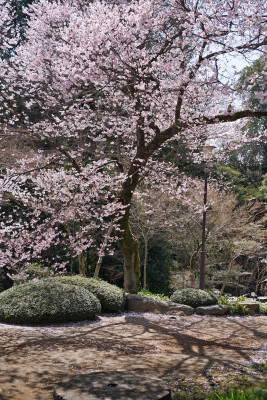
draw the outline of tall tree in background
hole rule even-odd
[[[262,94],[267,92],[267,64],[266,59],[263,55],[262,57],[253,62],[252,66],[244,68],[239,80],[239,85],[240,89],[243,94],[243,102],[252,109],[260,109],[267,111],[267,105],[265,95]],[[251,137],[255,137],[260,132],[266,132],[267,126],[267,118],[264,117],[260,119],[253,118],[247,122],[243,129],[248,132]],[[262,174],[267,173],[267,143],[263,141],[257,145],[258,154],[254,154],[254,156],[260,165]]]
[[[267,173],[267,144],[265,140],[245,144],[234,151],[229,152],[225,160],[227,166],[233,168],[233,170],[222,168],[229,179],[233,182],[236,192],[239,193],[239,199],[242,203],[249,198],[254,197],[259,197],[260,193],[258,189],[261,185],[263,180],[263,176]],[[263,56],[258,59],[250,66],[245,68],[241,74],[238,83],[238,87],[242,95],[243,104],[254,110],[258,109],[267,110],[267,104],[262,93],[266,93],[267,87],[266,70],[267,66],[265,57]],[[266,132],[267,126],[267,117],[259,118],[251,118],[243,127],[244,132],[253,139],[262,133]]]
[[[159,171],[160,165],[157,156],[164,146],[179,140],[194,152],[207,139],[220,136],[223,125],[250,117],[259,118],[267,115],[267,111],[259,107],[249,107],[236,111],[227,109],[229,92],[233,96],[232,76],[228,71],[227,62],[239,54],[248,57],[252,52],[265,50],[266,40],[264,33],[266,10],[265,0],[235,0],[224,2],[217,0],[173,0],[169,2],[149,0],[113,3],[96,1],[92,3],[79,0],[52,1],[42,0],[37,4],[29,7],[29,21],[24,42],[17,49],[11,63],[2,60],[0,74],[0,91],[2,128],[6,134],[26,136],[38,148],[34,156],[22,160],[16,170],[7,170],[3,185],[4,192],[7,182],[12,182],[8,189],[19,199],[21,183],[17,177],[28,174],[35,183],[34,187],[22,191],[24,203],[28,201],[35,224],[42,211],[47,211],[52,222],[57,219],[61,205],[49,194],[54,172],[60,174],[67,193],[71,193],[76,205],[83,200],[80,191],[87,196],[87,204],[94,198],[94,221],[103,222],[109,216],[106,208],[104,215],[100,196],[97,208],[97,191],[106,189],[110,207],[109,214],[117,223],[115,230],[124,259],[124,285],[127,292],[137,292],[140,267],[138,243],[130,228],[129,219],[132,196],[138,185],[154,168],[155,162]],[[21,254],[27,227],[11,223],[2,233],[2,241],[12,242],[11,248],[1,253],[2,262],[10,262],[11,252]],[[25,259],[42,252],[43,246],[51,244],[50,238],[58,239],[56,233],[47,237],[47,232],[38,231],[37,237],[31,237],[34,248],[25,247]],[[83,226],[77,253],[91,245],[90,230]],[[62,192],[64,207],[73,202],[70,195],[66,203]],[[100,187],[94,190],[96,172]],[[87,217],[83,216],[90,223],[91,213],[89,209]],[[61,224],[68,213],[61,213]],[[31,223],[28,221],[28,230],[32,232]],[[42,201],[32,201],[33,197]],[[54,229],[56,224],[49,224]],[[239,142],[242,136],[236,138]]]

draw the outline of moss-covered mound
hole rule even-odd
[[[171,297],[171,301],[179,304],[183,304],[188,305],[194,308],[196,308],[200,306],[206,306],[213,305],[218,303],[217,298],[213,295],[203,290],[191,288],[186,288],[188,289],[182,289],[175,291]]]
[[[66,276],[58,278],[60,282],[79,286],[84,288],[95,295],[100,301],[102,307],[102,311],[109,312],[115,312],[122,311],[125,307],[125,296],[122,290],[117,287],[99,279],[88,278],[77,275],[75,276]]]
[[[32,282],[15,286],[5,291],[0,294],[0,322],[23,324],[39,324],[60,323],[92,319],[101,312],[101,306],[99,301],[93,294],[82,288],[64,284],[52,280],[40,282],[41,283]]]

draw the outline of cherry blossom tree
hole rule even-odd
[[[10,211],[2,213],[3,222],[0,237],[2,244],[8,238],[5,244],[5,257],[0,261],[0,266],[11,265],[13,271],[18,273],[22,265],[28,263],[32,260],[46,262],[53,261],[53,267],[57,269],[64,268],[65,264],[57,253],[50,256],[50,260],[44,258],[44,254],[51,246],[55,247],[59,244],[64,247],[69,253],[81,256],[85,250],[95,246],[93,234],[96,230],[102,229],[103,235],[108,225],[108,219],[112,214],[114,227],[120,228],[116,223],[120,214],[119,210],[123,211],[121,205],[115,201],[105,202],[107,187],[115,189],[116,182],[113,177],[110,185],[111,177],[104,180],[102,175],[99,171],[99,166],[87,165],[78,176],[62,169],[38,171],[38,174],[28,171],[27,175],[7,171],[3,183],[7,200],[12,195],[17,203],[12,215]],[[84,274],[82,266],[79,273]],[[20,213],[23,217],[17,218]],[[117,186],[121,183],[118,179]],[[75,227],[71,226],[75,222]]]
[[[0,30],[1,56],[8,57],[12,56],[18,44],[23,41],[24,33],[27,23],[26,13],[24,15],[24,9],[30,4],[34,2],[34,0],[0,0]]]
[[[266,40],[264,28],[266,12],[265,0],[233,0],[225,2],[218,0],[171,0],[167,2],[151,0],[109,2],[74,0],[54,1],[42,0],[28,8],[29,25],[25,35],[25,42],[18,47],[12,60],[2,60],[0,68],[0,91],[2,130],[10,136],[19,134],[31,140],[36,149],[36,159],[20,160],[20,169],[10,172],[11,176],[34,169],[37,176],[46,183],[47,193],[54,180],[53,174],[65,174],[64,182],[70,181],[70,186],[83,186],[85,177],[89,185],[85,188],[88,221],[91,217],[89,205],[94,196],[91,192],[91,187],[106,189],[106,193],[112,193],[110,213],[117,223],[115,230],[124,259],[124,285],[127,292],[137,292],[140,267],[138,243],[129,226],[130,206],[134,192],[142,180],[147,177],[163,147],[178,139],[194,151],[208,138],[218,137],[230,124],[250,117],[259,118],[267,114],[260,106],[256,109],[228,109],[229,99],[235,96],[235,79],[234,61],[239,55],[247,59],[256,52],[263,54],[266,49]],[[98,207],[93,219],[101,223],[102,208]],[[50,180],[45,179],[38,171],[50,171]],[[90,240],[90,229],[82,239],[82,243]],[[41,242],[38,236],[35,252]],[[264,101],[264,96],[261,91],[258,95]],[[49,241],[47,233],[43,240]],[[124,209],[123,217],[119,205]],[[5,252],[0,256],[5,260]]]

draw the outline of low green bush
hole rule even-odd
[[[225,296],[221,296],[218,300],[218,304],[224,305],[228,305],[229,307],[230,303],[229,298]]]
[[[265,303],[259,302],[259,312],[264,315],[267,315],[267,303]]]
[[[185,288],[187,289],[182,289],[175,291],[171,297],[171,301],[179,304],[183,304],[188,305],[194,308],[196,308],[200,306],[207,306],[217,304],[218,302],[217,298],[214,295],[203,290],[191,288]]]
[[[92,319],[101,312],[101,306],[99,301],[93,294],[82,288],[64,284],[50,279],[42,282],[31,282],[15,286],[5,291],[0,294],[0,322],[20,324],[39,324],[60,323],[87,320]]]
[[[116,312],[124,310],[125,306],[125,296],[122,290],[116,286],[108,283],[99,279],[88,278],[78,275],[74,276],[63,276],[57,279],[61,282],[82,287],[86,289],[90,292],[94,294],[99,300],[102,307],[102,311],[109,312]]]
[[[246,309],[247,307],[248,306],[237,303],[232,303],[228,305],[229,309],[229,314],[232,315],[246,315],[247,313]]]

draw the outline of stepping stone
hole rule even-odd
[[[164,314],[173,315],[173,314],[180,315],[190,315],[194,313],[194,309],[191,307],[186,305],[178,304],[171,302],[158,300],[144,296],[132,294],[127,294],[126,301],[126,309],[130,311],[139,312],[148,312],[160,314]]]
[[[105,371],[107,372],[94,372],[87,374],[76,376],[68,380],[61,382],[54,388],[53,399],[56,400],[138,400],[171,400],[171,396],[170,391],[164,386],[165,384],[159,379],[147,377],[136,372]]]
[[[223,315],[227,313],[228,311],[228,306],[226,305],[213,305],[209,306],[201,306],[196,308],[196,313],[200,315]]]

